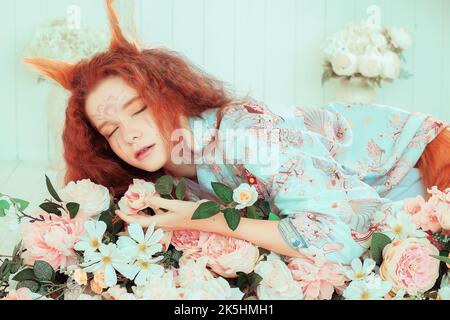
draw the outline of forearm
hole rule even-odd
[[[256,219],[241,218],[238,228],[234,231],[229,228],[223,214],[220,213],[208,219],[196,220],[191,220],[189,227],[191,229],[219,234],[226,236],[248,241],[259,247],[261,247],[279,254],[292,257],[302,257],[303,255],[290,247],[283,239],[278,227],[279,221],[256,220]]]

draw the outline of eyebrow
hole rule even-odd
[[[139,100],[141,98],[138,96],[132,97],[129,101],[124,104],[122,108],[125,109],[132,105],[135,101]],[[101,123],[97,130],[100,132],[105,126],[109,124],[109,121],[106,121]]]

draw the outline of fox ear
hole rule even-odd
[[[23,57],[23,63],[31,68],[39,74],[43,76],[51,79],[55,81],[59,84],[66,89],[70,91],[72,88],[71,81],[72,83],[73,75],[74,65],[58,60],[51,60],[46,58],[40,57]]]
[[[133,49],[137,51],[141,51],[136,29],[134,13],[134,5],[133,7],[133,11],[130,23],[131,23],[130,29],[132,34],[130,35],[134,38],[131,42],[127,40],[120,26],[120,22],[116,10],[114,6],[114,0],[105,0],[110,29],[111,35],[110,50],[112,50],[123,47]]]

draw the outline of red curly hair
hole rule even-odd
[[[177,142],[169,140],[171,133],[180,126],[180,118],[175,116],[197,116],[211,108],[220,108],[219,120],[228,105],[245,101],[232,98],[230,91],[226,88],[226,84],[205,73],[179,54],[164,48],[141,49],[137,41],[133,42],[126,40],[120,29],[118,19],[111,0],[105,0],[111,31],[112,38],[109,50],[73,65],[60,61],[53,61],[39,57],[29,57],[24,59],[25,63],[43,75],[54,80],[72,93],[66,111],[66,117],[63,135],[64,155],[67,167],[65,182],[89,179],[108,188],[116,195],[122,195],[136,177],[153,181],[164,174],[163,169],[153,174],[128,165],[113,152],[105,138],[99,134],[86,115],[86,99],[90,92],[104,79],[111,76],[119,76],[135,89],[150,109],[165,141],[167,146],[172,146]]]
[[[72,93],[67,107],[65,127],[63,135],[64,149],[64,156],[67,164],[66,183],[88,178],[94,182],[106,186],[115,194],[119,195],[124,193],[134,178],[141,178],[153,181],[164,172],[149,173],[133,167],[121,160],[111,149],[106,139],[97,132],[86,115],[85,106],[87,96],[104,78],[111,76],[120,76],[139,93],[141,97],[148,105],[168,146],[173,146],[175,142],[169,141],[170,133],[175,129],[180,127],[179,118],[173,116],[197,116],[206,110],[212,108],[221,108],[217,118],[219,122],[227,106],[252,100],[249,96],[241,99],[233,99],[224,83],[205,73],[190,63],[180,54],[163,48],[141,49],[138,41],[131,41],[126,40],[119,26],[119,21],[113,6],[113,0],[105,0],[112,37],[109,50],[75,65],[38,57],[25,58],[24,62],[39,73],[56,81]],[[432,141],[427,146],[417,165],[421,173],[425,187],[438,186],[442,191],[450,187],[450,130],[444,130]]]

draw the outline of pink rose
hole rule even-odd
[[[329,261],[321,254],[317,252],[311,252],[308,256],[292,259],[288,265],[295,280],[300,282],[303,292],[304,300],[331,300],[333,294],[335,289],[342,290],[345,285],[345,281],[349,280],[345,277],[345,271],[340,264]]]
[[[236,272],[243,272],[248,273],[252,272],[259,258],[259,249],[251,243],[246,241],[214,234],[210,234],[209,238],[205,242],[201,244],[201,256],[207,256],[211,259],[208,260],[208,266],[216,273],[226,278],[232,278],[237,277]]]
[[[405,199],[404,204],[404,209],[409,213],[413,215],[414,215],[420,212],[425,202],[424,198],[422,196],[418,196],[414,198]]]
[[[439,255],[439,250],[435,247],[426,239],[422,239],[408,238],[409,239],[396,240],[384,248],[383,253],[383,262],[380,268],[380,274],[383,279],[389,281],[393,286],[394,292],[403,289],[409,294],[412,295],[429,290],[433,287],[439,275],[439,261],[430,255]]]
[[[146,197],[155,195],[156,191],[154,184],[140,179],[133,179],[133,185],[130,186],[128,190],[119,202],[118,204],[121,211],[126,214],[130,215],[135,214],[140,211],[148,207],[146,201]]]
[[[442,202],[437,206],[436,211],[436,216],[439,223],[442,227],[442,228],[446,230],[450,230],[450,204]]]
[[[76,255],[74,250],[74,246],[84,231],[84,219],[80,217],[72,220],[65,212],[61,216],[51,215],[43,211],[39,211],[35,216],[42,216],[45,221],[39,221],[32,223],[25,223],[22,227],[22,237],[24,246],[26,250],[24,254],[25,262],[31,265],[38,260],[42,260],[48,262],[55,270],[59,267],[67,267],[76,263]]]
[[[183,252],[185,256],[189,256],[196,259],[201,256],[201,245],[206,241],[207,241],[210,235],[209,233],[191,230],[182,230],[178,231],[174,231],[172,235],[171,244],[178,250]]]

